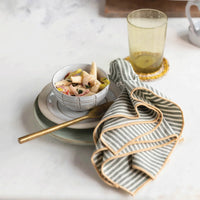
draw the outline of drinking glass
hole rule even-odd
[[[158,10],[152,9],[141,9],[133,11],[129,14],[127,18],[128,24],[128,33],[129,43],[130,61],[136,73],[151,73],[157,71],[161,67],[163,59],[163,55],[166,37],[167,22],[167,18],[166,14]]]

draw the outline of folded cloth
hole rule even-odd
[[[105,114],[95,129],[93,135],[96,149],[91,158],[93,164],[100,177],[108,184],[111,186],[122,189],[133,195],[148,182],[154,179],[166,163],[172,151],[180,138],[183,128],[183,113],[179,106],[165,97],[162,93],[148,85],[140,81],[138,77],[134,72],[130,63],[122,59],[116,59],[110,65],[110,79],[122,89],[122,94],[118,97]]]

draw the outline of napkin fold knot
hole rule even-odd
[[[144,185],[155,178],[167,161],[171,153],[179,139],[183,129],[183,115],[182,111],[178,105],[171,101],[159,91],[144,83],[140,82],[139,77],[134,72],[130,63],[122,59],[117,59],[110,63],[110,79],[122,89],[122,94],[118,97],[105,114],[95,129],[93,135],[96,149],[91,158],[93,165],[102,179],[111,186],[123,189],[132,195],[133,195]]]

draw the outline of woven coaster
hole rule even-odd
[[[163,61],[161,66],[160,69],[152,73],[137,73],[138,77],[139,75],[140,80],[144,81],[148,81],[160,78],[164,76],[167,72],[169,68],[169,64],[166,58],[163,58]],[[124,59],[130,62],[130,57],[127,57]]]

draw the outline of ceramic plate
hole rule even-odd
[[[89,112],[87,111],[83,111],[79,112],[73,111],[68,108],[67,108],[58,102],[56,97],[53,92],[52,89],[51,83],[49,83],[49,84],[45,86],[41,92],[38,97],[38,105],[41,112],[44,116],[52,122],[58,124],[80,117],[85,115]],[[98,124],[99,120],[100,119],[88,119],[79,122],[75,124],[69,126],[69,128],[80,129],[84,129],[93,128]],[[120,93],[120,89],[117,87],[111,82],[110,86],[109,91],[105,99],[102,103],[103,103],[115,100],[116,98]]]
[[[50,135],[59,140],[67,143],[81,145],[93,145],[93,139],[92,132],[93,134],[93,129],[86,129],[80,130],[68,128],[64,128],[49,134]],[[48,128],[52,126],[56,125],[56,124],[47,119],[40,111],[39,107],[38,106],[38,98],[37,98],[34,104],[34,115],[40,126],[44,129]]]

